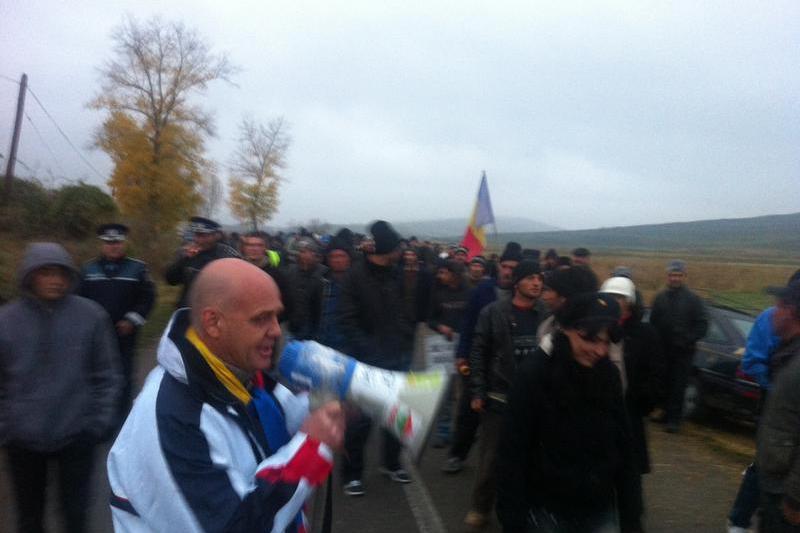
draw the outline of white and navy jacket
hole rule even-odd
[[[108,464],[113,522],[116,532],[299,532],[307,530],[301,510],[314,488],[326,480],[332,467],[333,455],[329,448],[298,431],[308,413],[307,397],[293,395],[288,389],[266,377],[253,395],[274,408],[256,411],[252,404],[245,406],[221,384],[197,350],[185,337],[189,322],[189,309],[180,309],[172,318],[158,348],[158,365],[150,374],[109,454]]]

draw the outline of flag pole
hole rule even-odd
[[[496,217],[492,222],[493,232],[493,236],[495,240],[496,244],[498,240],[498,232],[496,222]],[[486,171],[482,169],[482,182],[487,179],[486,178]],[[488,180],[487,182],[487,188],[488,186]]]

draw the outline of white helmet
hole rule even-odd
[[[629,278],[616,276],[608,279],[602,284],[600,291],[602,293],[623,295],[630,303],[635,303],[636,299],[636,291],[634,283]]]

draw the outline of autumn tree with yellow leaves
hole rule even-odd
[[[269,220],[278,208],[278,187],[285,178],[279,172],[286,168],[286,155],[291,141],[287,131],[288,127],[283,118],[277,118],[271,121],[265,126],[245,117],[241,123],[239,145],[230,163],[230,172],[228,201],[231,211],[243,224],[247,224],[252,231],[257,231],[260,224]]]
[[[179,22],[166,22],[157,17],[142,23],[130,17],[112,32],[114,56],[101,67],[102,89],[89,105],[108,114],[95,134],[94,143],[110,156],[114,164],[113,173],[108,183],[123,215],[131,222],[144,244],[154,243],[159,235],[173,230],[179,221],[183,220],[203,203],[199,192],[214,176],[214,166],[205,156],[205,140],[214,134],[212,116],[193,100],[207,89],[208,84],[216,80],[228,80],[235,70],[225,55],[214,54],[202,37]]]

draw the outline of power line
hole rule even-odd
[[[34,172],[31,168],[31,167],[26,164],[18,158],[17,159],[16,157],[15,162],[19,164],[32,173]]]
[[[65,172],[61,166],[58,159],[49,145],[45,140],[37,127],[28,113],[26,111],[25,116],[31,125],[35,133],[41,142],[45,147],[50,154],[53,159],[55,164],[58,168],[61,174],[65,176]]]
[[[32,95],[34,99],[62,136],[85,164],[88,167],[101,179],[105,179],[103,175],[90,163],[82,153],[74,144],[58,124],[39,99],[28,85],[28,92]]]
[[[0,78],[8,81],[13,83],[17,85],[21,84],[20,83],[19,81],[12,78],[8,76],[1,74],[0,73]]]

